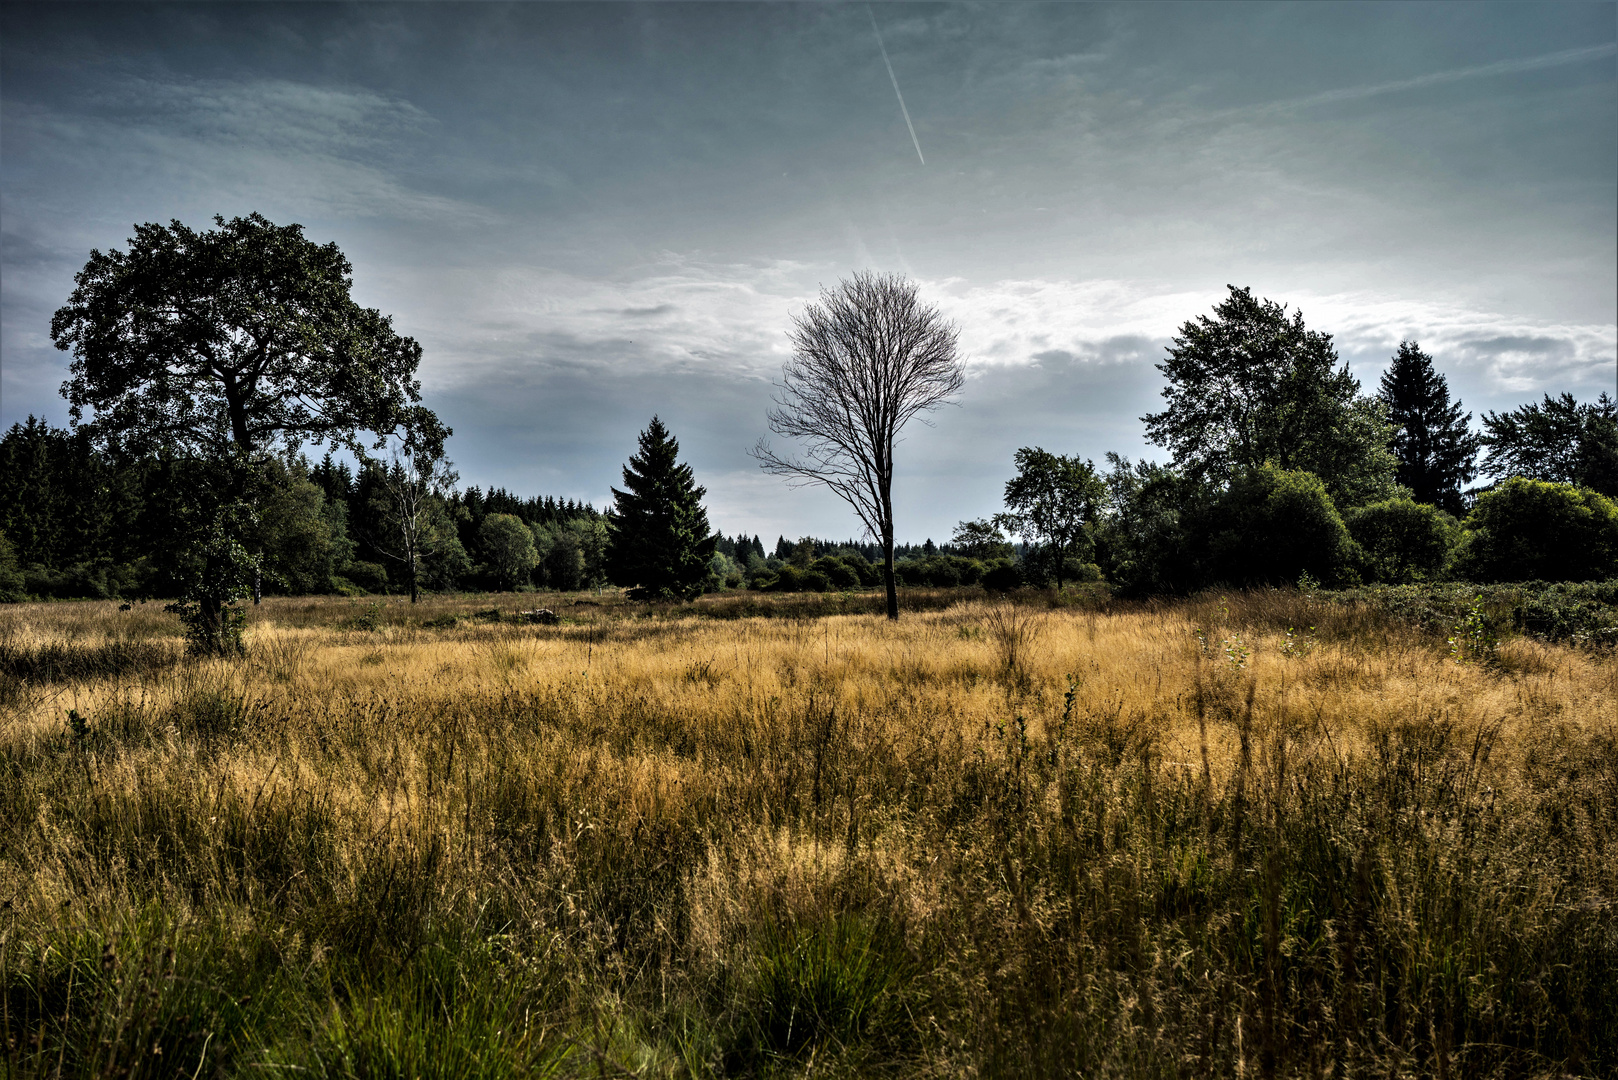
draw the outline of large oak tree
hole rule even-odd
[[[422,355],[418,343],[393,331],[390,318],[351,299],[352,267],[335,244],[318,245],[303,236],[301,225],[278,226],[255,213],[199,233],[180,222],[138,225],[127,251],[92,251],[69,300],[52,318],[52,338],[58,348],[72,353],[71,377],[61,387],[75,423],[84,422],[98,442],[136,453],[162,449],[222,460],[234,452],[249,456],[274,445],[333,442],[354,445],[363,433],[380,443],[387,434],[408,430],[415,445],[435,450],[448,433],[420,402],[420,384],[414,377]]]

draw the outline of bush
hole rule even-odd
[[[1465,530],[1453,564],[1454,575],[1476,581],[1584,581],[1608,577],[1618,568],[1618,508],[1612,500],[1592,490],[1559,483],[1513,478],[1480,495],[1465,523]]]
[[[1350,511],[1345,518],[1346,527],[1359,547],[1358,560],[1361,579],[1396,584],[1407,584],[1440,577],[1458,536],[1455,520],[1437,507],[1418,503],[1407,497],[1373,503]]]
[[[388,584],[386,568],[375,562],[353,561],[346,566],[341,576],[358,589],[368,593],[386,593]],[[346,595],[339,582],[338,593]]]
[[[841,590],[851,589],[861,585],[861,578],[858,572],[846,563],[841,556],[826,556],[814,561],[809,570],[824,574],[832,587]]]
[[[1232,484],[1213,507],[1207,544],[1211,581],[1241,585],[1293,583],[1306,573],[1323,582],[1340,582],[1349,568],[1352,540],[1321,480],[1309,472],[1283,470],[1267,465],[1253,469]]]
[[[997,560],[986,567],[981,576],[981,583],[984,588],[993,591],[1008,591],[1018,588],[1024,583],[1022,573],[1018,566],[1009,560]]]

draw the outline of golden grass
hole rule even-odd
[[[1616,1060],[1613,1048],[1562,1030],[1490,1051],[1463,1033],[1519,1030],[1450,996],[1472,976],[1399,973],[1410,993],[1363,989],[1354,949],[1376,957],[1404,924],[1412,963],[1431,939],[1470,964],[1515,949],[1428,927],[1441,897],[1502,935],[1513,917],[1473,909],[1516,895],[1529,938],[1567,931],[1556,911],[1584,903],[1611,935],[1615,874],[1604,791],[1618,801],[1618,663],[1606,656],[1513,638],[1491,666],[1455,664],[1434,638],[1284,593],[1100,610],[976,598],[890,622],[876,614],[712,619],[696,610],[560,603],[553,597],[461,598],[384,606],[374,631],[348,628],[364,602],[270,599],[252,614],[245,661],[182,661],[172,617],[105,604],[16,605],[0,613],[0,642],[15,650],[92,649],[130,640],[165,644],[172,659],[115,675],[14,685],[3,712],[5,945],[15,1071],[44,1071],[49,1040],[86,1040],[87,1021],[47,1023],[52,950],[67,961],[96,942],[166,941],[217,966],[210,983],[234,1001],[228,970],[282,1004],[272,1016],[208,1005],[221,1069],[310,1063],[300,1046],[348,1047],[351,1075],[365,1075],[364,1001],[393,1000],[375,971],[421,971],[453,925],[457,967],[494,973],[543,1024],[492,1073],[836,1071],[1022,1075],[1084,1067],[1111,1074],[1410,1074],[1476,1065],[1507,1076]],[[808,1035],[775,1032],[770,994],[825,981],[861,1007],[816,1017]],[[1368,892],[1339,912],[1285,907],[1293,875],[1325,868]],[[434,617],[549,603],[567,616],[558,627],[469,620],[434,630]],[[848,941],[899,973],[862,998]],[[806,926],[826,944],[833,974],[804,967]],[[1611,942],[1580,977],[1613,976]],[[1300,863],[1304,841],[1331,847],[1320,867]],[[1508,1007],[1502,991],[1476,989],[1481,1011]],[[1484,874],[1464,900],[1448,877]],[[1291,1021],[1283,985],[1310,1002]],[[115,1058],[74,1046],[84,1069]],[[107,995],[83,1006],[106,1027]],[[1588,1007],[1579,990],[1555,1007]]]

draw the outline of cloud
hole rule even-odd
[[[23,101],[5,103],[7,138],[27,144],[37,172],[55,172],[77,183],[94,184],[107,160],[117,161],[123,190],[165,191],[171,201],[198,192],[212,208],[231,203],[292,212],[295,217],[360,218],[376,217],[464,224],[493,222],[496,216],[481,206],[413,187],[402,178],[411,152],[433,134],[433,119],[412,104],[364,90],[337,89],[271,79],[235,81],[139,79],[102,84],[73,98],[49,105]],[[48,203],[53,194],[37,193]]]

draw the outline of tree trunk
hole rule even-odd
[[[410,601],[412,605],[417,604],[419,597],[417,561],[413,554],[409,559],[408,570]]]
[[[224,655],[225,649],[223,622],[223,606],[217,598],[205,595],[199,601],[205,650],[211,655]]]
[[[890,620],[897,620],[899,616],[894,567],[894,547],[892,531],[890,529],[885,532],[883,539],[883,568],[887,602],[887,615]]]

